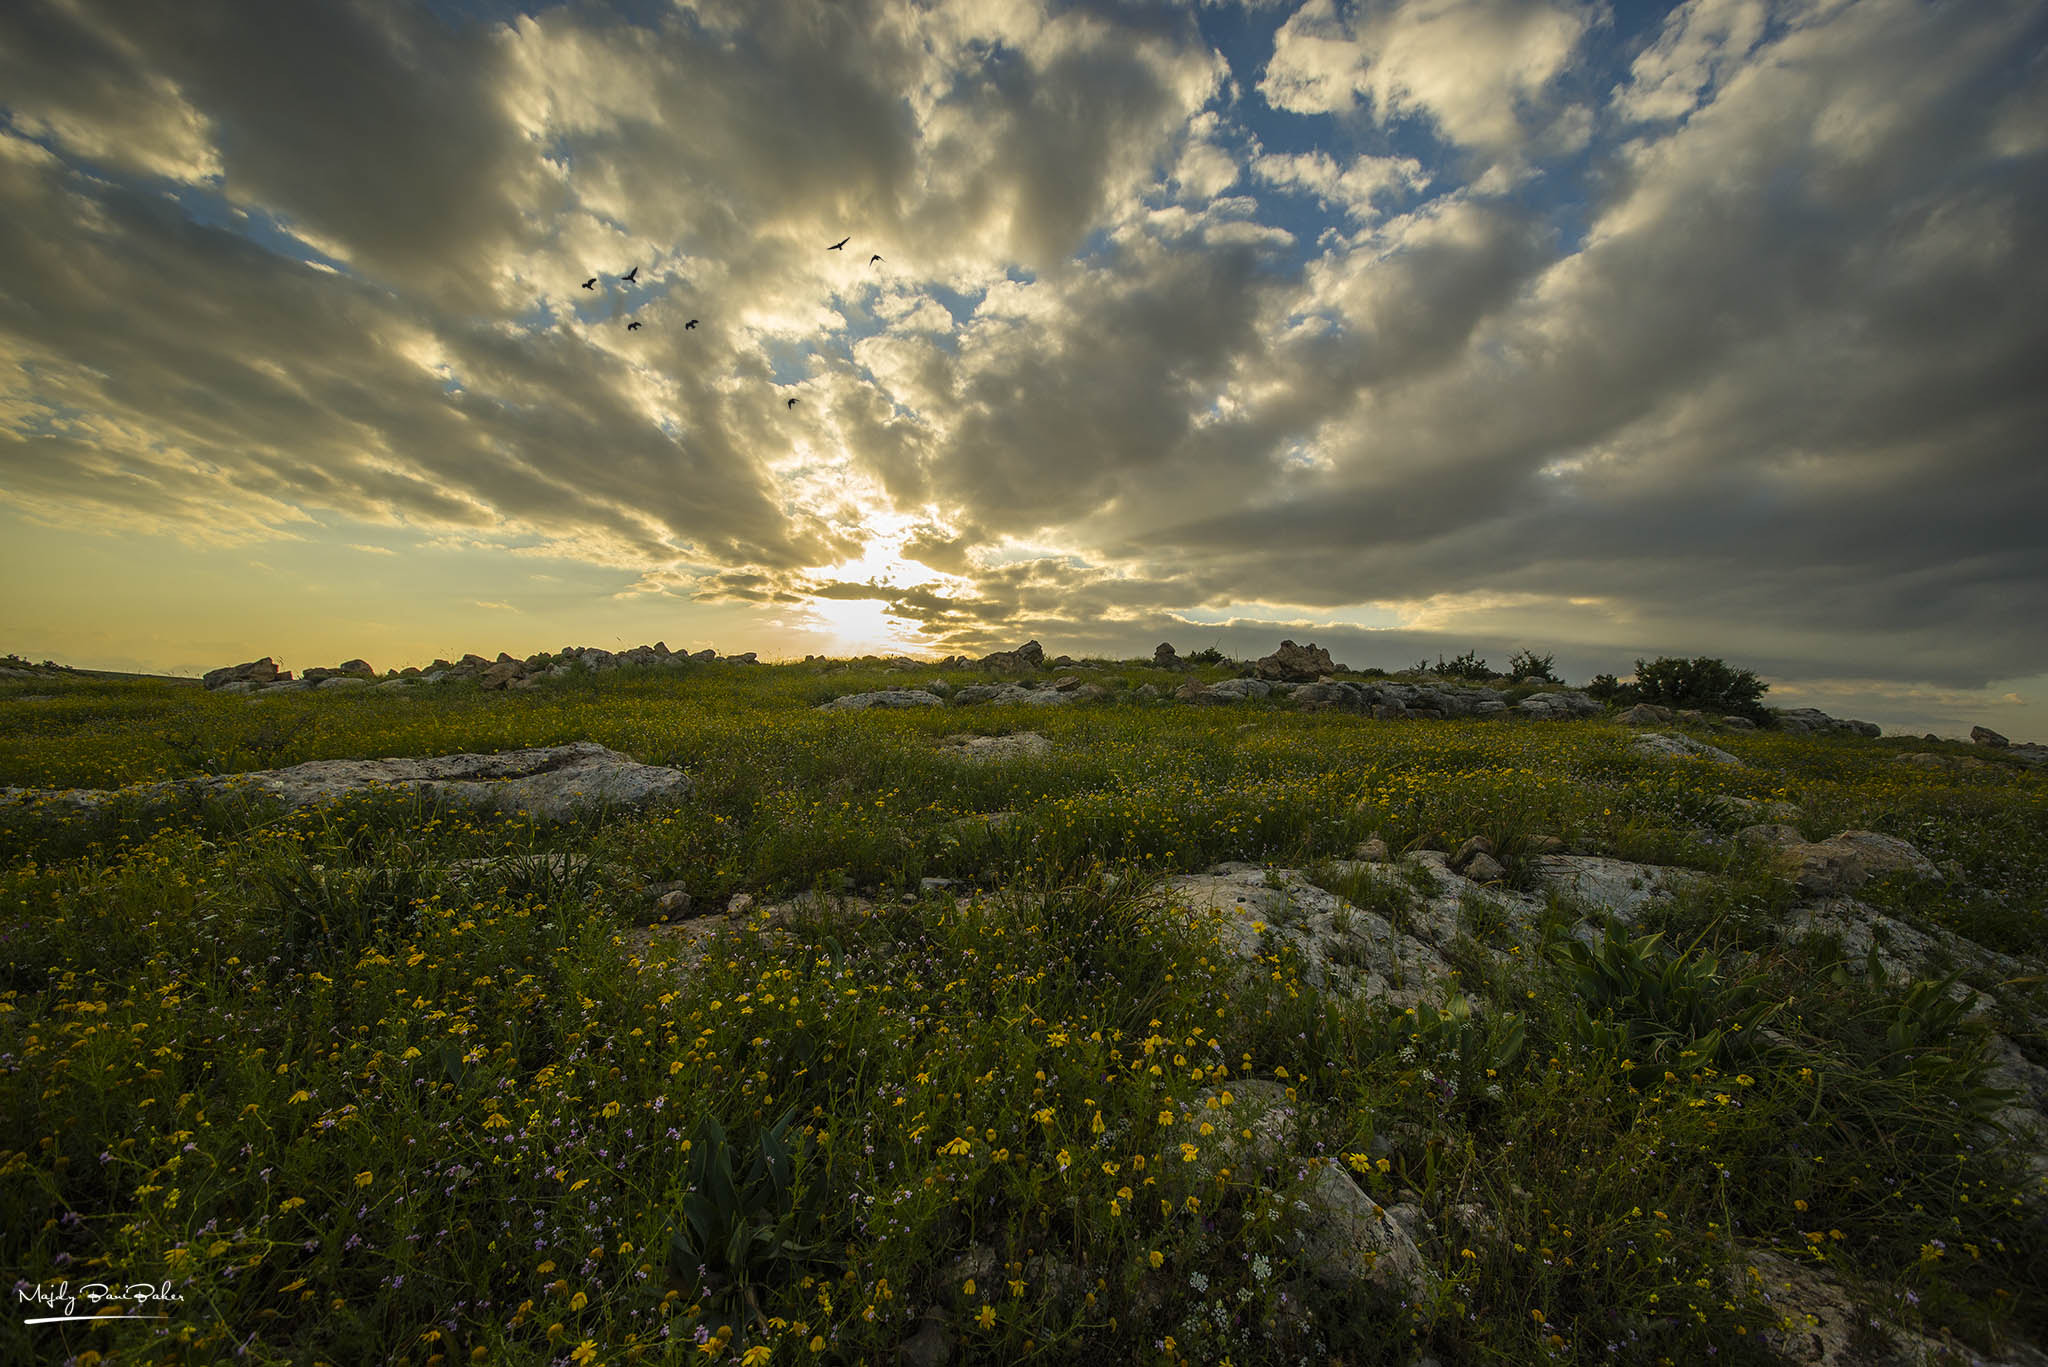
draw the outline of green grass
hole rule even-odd
[[[817,714],[810,705],[841,693],[921,683],[932,674],[714,665],[573,679],[529,692],[233,698],[139,682],[0,683],[0,784],[104,786],[329,758],[437,754],[589,739],[695,776],[687,802],[550,827],[385,797],[296,814],[219,802],[66,822],[0,813],[0,1241],[27,1283],[172,1280],[186,1297],[157,1328],[0,1325],[6,1360],[358,1362],[880,1362],[939,1313],[963,1362],[1660,1362],[1759,1361],[1768,1308],[1742,1286],[1741,1251],[1768,1246],[1844,1275],[1888,1318],[1969,1338],[2048,1332],[2048,1291],[2010,1147],[1975,1142],[1977,1031],[1943,1025],[1909,983],[1868,983],[1776,938],[1790,896],[1739,846],[1716,794],[1797,802],[1817,835],[1859,826],[1909,838],[1952,871],[1942,884],[1873,884],[1865,899],[1914,924],[1954,929],[2032,965],[2048,951],[2048,784],[2035,774],[1902,772],[1892,742],[1745,734],[1715,739],[1753,768],[1639,759],[1621,729],[1597,723],[1387,722],[1259,704],[1214,709],[1138,703],[1131,691],[1186,675],[1119,666],[1112,700],[1070,707]],[[1356,905],[1407,925],[1418,886],[1329,867],[1375,833],[1397,851],[1492,838],[1521,886],[1530,836],[1717,875],[1644,919],[1664,940],[1590,1012],[1564,952],[1524,955],[1413,1017],[1318,992],[1286,956],[1248,966],[1160,893],[1164,876],[1234,859],[1305,869]],[[1300,1188],[1336,1162],[1381,1203],[1421,1206],[1432,1289],[1408,1302],[1331,1290],[1299,1251]],[[731,923],[695,967],[626,951],[640,883],[680,880],[701,904],[748,892],[765,901],[852,879],[868,902]],[[1272,1164],[1220,1156],[1255,1080],[1287,1089],[1304,1123]],[[1027,729],[1053,740],[1052,756],[977,766],[939,753],[941,736]],[[1729,1047],[1707,1023],[1739,991],[1741,1009],[1773,1003],[1768,1047]],[[684,1218],[712,1182],[714,1149],[736,1173],[709,1243]],[[462,877],[457,859],[582,852],[590,863]],[[787,1115],[788,1182],[744,1180]],[[1476,904],[1462,927],[1479,944],[1503,933]],[[965,901],[919,894],[927,876],[958,879]],[[1577,910],[1553,903],[1542,924],[1554,943]]]

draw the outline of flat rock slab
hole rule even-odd
[[[0,805],[30,805],[71,815],[90,814],[117,800],[138,801],[146,807],[238,794],[254,794],[280,801],[289,809],[310,807],[368,791],[413,794],[457,804],[526,812],[542,819],[559,820],[597,806],[634,806],[656,799],[688,794],[689,776],[672,767],[644,765],[593,742],[485,754],[313,761],[281,769],[144,784],[117,790],[0,790]]]
[[[974,762],[991,762],[1020,758],[1037,758],[1051,753],[1053,746],[1048,738],[1037,732],[1028,731],[995,736],[956,735],[947,737],[941,742],[941,754]]]
[[[1641,864],[1602,856],[1551,855],[1538,857],[1530,861],[1535,878],[1542,886],[1614,915],[1624,923],[1632,922],[1645,907],[1701,883],[1708,876],[1695,870]]]
[[[1659,732],[1647,732],[1631,738],[1630,747],[1635,754],[1657,758],[1698,758],[1735,767],[1747,767],[1737,757],[1716,747],[1677,733]]]
[[[1296,870],[1270,870],[1242,862],[1219,864],[1205,873],[1170,877],[1165,885],[1172,902],[1191,911],[1217,913],[1217,930],[1229,950],[1242,961],[1257,962],[1266,935],[1296,951],[1303,965],[1303,977],[1312,984],[1365,995],[1403,1008],[1439,1000],[1453,980],[1449,964],[1431,946],[1400,930],[1379,914],[1354,906],[1310,882]]]
[[[942,707],[946,705],[945,699],[933,693],[920,689],[891,689],[842,696],[819,705],[816,710],[858,710],[924,707]]]

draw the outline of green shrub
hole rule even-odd
[[[1553,672],[1554,654],[1536,655],[1533,651],[1525,650],[1516,653],[1510,657],[1510,680],[1517,683],[1528,681],[1559,682],[1558,676]]]
[[[1588,695],[1603,702],[1616,703],[1632,703],[1639,700],[1639,692],[1634,683],[1622,683],[1612,672],[1594,675],[1584,690]]]
[[[1485,660],[1477,657],[1475,651],[1469,651],[1464,654],[1446,662],[1441,655],[1435,665],[1418,664],[1418,672],[1426,672],[1440,677],[1485,682],[1496,677]]]
[[[1671,707],[1692,708],[1745,715],[1759,721],[1765,716],[1759,699],[1768,688],[1752,671],[1734,669],[1718,658],[1700,657],[1688,660],[1676,657],[1662,657],[1653,661],[1636,660],[1636,693],[1642,701]]]

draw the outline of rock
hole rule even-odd
[[[314,686],[326,691],[341,691],[350,689],[374,687],[372,680],[356,676],[345,676],[335,675],[314,681]]]
[[[1486,836],[1474,835],[1461,844],[1448,861],[1453,868],[1461,869],[1475,857],[1481,855],[1493,856],[1497,853],[1496,847]]]
[[[1968,756],[1958,756],[1929,752],[1911,752],[1897,755],[1894,762],[1912,768],[1933,772],[1959,772],[1991,770],[1997,766],[1987,761]]]
[[[1177,669],[1186,667],[1186,663],[1178,657],[1173,646],[1169,643],[1163,642],[1155,648],[1153,663],[1154,667]]]
[[[1453,976],[1449,965],[1433,947],[1396,928],[1378,913],[1355,907],[1291,870],[1268,870],[1250,863],[1220,863],[1203,874],[1177,875],[1166,879],[1165,890],[1174,903],[1195,913],[1218,915],[1216,928],[1225,947],[1243,962],[1258,962],[1267,937],[1297,952],[1305,981],[1343,993],[1356,993],[1406,1007],[1437,999]]]
[[[1210,688],[1198,680],[1190,679],[1175,689],[1172,695],[1175,700],[1198,705],[1239,701],[1234,697],[1212,696]]]
[[[1744,845],[1768,847],[1788,847],[1806,844],[1804,835],[1794,826],[1781,822],[1749,825],[1736,832],[1735,839]]]
[[[953,1350],[953,1341],[938,1318],[928,1316],[924,1320],[918,1332],[898,1346],[898,1353],[905,1367],[943,1367],[950,1361]]]
[[[1045,659],[1043,649],[1037,641],[1032,640],[1013,650],[988,654],[975,663],[983,669],[1007,670],[1035,670],[1043,666]]]
[[[1489,854],[1480,853],[1473,855],[1463,870],[1466,877],[1475,882],[1493,882],[1506,877],[1507,870]]]
[[[1969,737],[1972,742],[1996,748],[2007,748],[2011,743],[2006,737],[1986,727],[1980,726],[1973,726]],[[213,676],[207,675],[208,680]]]
[[[1515,710],[1541,719],[1563,720],[1595,716],[1602,711],[1601,705],[1583,692],[1567,690],[1533,694],[1515,705]]]
[[[1719,724],[1730,729],[1746,731],[1752,731],[1757,729],[1754,721],[1747,717],[1736,715],[1725,715],[1718,718]]]
[[[1222,681],[1210,686],[1201,701],[1213,702],[1218,701],[1236,702],[1251,699],[1263,699],[1272,696],[1275,691],[1274,685],[1267,681],[1255,678],[1236,678]]]
[[[692,897],[687,891],[677,889],[664,892],[655,901],[653,909],[657,919],[665,921],[682,919],[692,915]]]
[[[1632,726],[1647,726],[1668,724],[1674,719],[1670,709],[1646,703],[1638,703],[1620,714],[1617,719],[1619,723]]]
[[[945,706],[947,700],[923,689],[891,689],[843,696],[819,705],[816,710],[864,710],[874,708],[892,709],[897,708]]]
[[[119,797],[140,802],[145,808],[187,804],[197,799],[247,794],[279,801],[289,809],[314,806],[367,791],[415,794],[423,798],[527,812],[542,819],[563,819],[597,805],[626,806],[688,794],[691,780],[678,769],[640,764],[591,741],[489,754],[460,754],[436,757],[313,761],[281,769],[142,784],[119,790],[13,790],[0,799],[0,805],[38,801],[63,813],[90,813]],[[346,680],[340,681],[367,688],[366,680]]]
[[[1696,758],[1736,767],[1747,767],[1737,757],[1718,748],[1677,733],[1659,732],[1647,732],[1632,738],[1630,748],[1639,755],[1660,758]]]
[[[1357,846],[1354,852],[1355,859],[1373,863],[1385,863],[1389,857],[1389,847],[1382,838],[1375,836],[1369,838]]]
[[[1801,1367],[1871,1367],[1875,1364],[1953,1364],[1957,1367],[2045,1367],[2048,1357],[2032,1346],[2014,1340],[2003,1352],[1987,1353],[1967,1349],[1950,1337],[1934,1338],[1872,1312],[1872,1297],[1853,1295],[1825,1264],[1798,1263],[1765,1250],[1745,1251],[1732,1273],[1738,1295],[1755,1296],[1769,1306],[1775,1323],[1757,1335],[1762,1346],[1783,1362]]]
[[[480,678],[481,687],[486,690],[503,690],[509,685],[525,676],[526,668],[522,661],[502,659],[485,670]]]
[[[1428,1278],[1421,1252],[1412,1236],[1335,1162],[1323,1162],[1297,1198],[1307,1203],[1296,1237],[1305,1265],[1318,1280],[1336,1289],[1372,1288],[1413,1302],[1428,1290]]]
[[[1553,834],[1534,834],[1525,838],[1526,852],[1533,856],[1554,855],[1564,853],[1567,847],[1566,842],[1561,838]]]
[[[1146,683],[1134,690],[1132,695],[1135,700],[1148,701],[1156,701],[1164,696],[1161,690],[1154,684]]]
[[[1328,652],[1312,643],[1301,647],[1290,640],[1283,640],[1275,652],[1254,662],[1256,678],[1307,683],[1334,672],[1335,666]]]
[[[202,677],[203,686],[208,689],[217,689],[230,682],[270,683],[279,679],[279,673],[275,660],[269,656],[259,660],[208,671]]]
[[[1774,868],[1802,891],[1823,896],[1854,891],[1872,878],[1900,874],[1926,879],[1943,880],[1940,870],[1909,842],[1878,833],[1851,830],[1819,842],[1785,845],[1773,859]]]
[[[991,762],[1020,758],[1036,758],[1052,753],[1053,746],[1047,737],[1034,731],[993,736],[953,735],[940,742],[941,752],[953,757],[976,762]]]
[[[1875,737],[1881,735],[1881,729],[1876,724],[1863,721],[1838,719],[1814,708],[1794,708],[1777,711],[1775,717],[1779,729],[1794,734],[1823,733],[1840,732]]]
[[[1570,898],[1627,924],[1632,922],[1645,907],[1708,881],[1707,874],[1692,870],[1636,863],[1607,857],[1547,854],[1532,858],[1528,868],[1538,886]]]

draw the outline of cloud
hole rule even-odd
[[[1522,0],[1309,0],[1282,25],[1258,89],[1275,108],[1299,114],[1343,114],[1366,102],[1380,122],[1413,117],[1427,118],[1451,142],[1491,150],[1509,149],[1523,137],[1526,116],[1540,106],[1551,82],[1565,70],[1580,41],[1602,12],[1594,6]]]
[[[624,602],[777,613],[866,603],[935,650],[1189,630],[1350,632],[1362,651],[1542,647],[1612,669],[1643,653],[1716,653],[1812,679],[1894,678],[1958,691],[2048,670],[2030,621],[2048,609],[2038,446],[2048,210],[2038,4],[1693,0],[1624,35],[1599,4],[1309,0],[1280,23],[1253,102],[1234,88],[1267,54],[1210,49],[1192,7],[718,0],[639,17],[576,3],[459,22],[401,6],[326,7],[295,28],[266,5],[195,2],[172,18],[81,0],[0,15],[0,499],[47,526],[171,532],[198,546],[286,540],[357,522],[335,541],[370,550],[393,529],[446,557],[486,548],[617,571]]]

